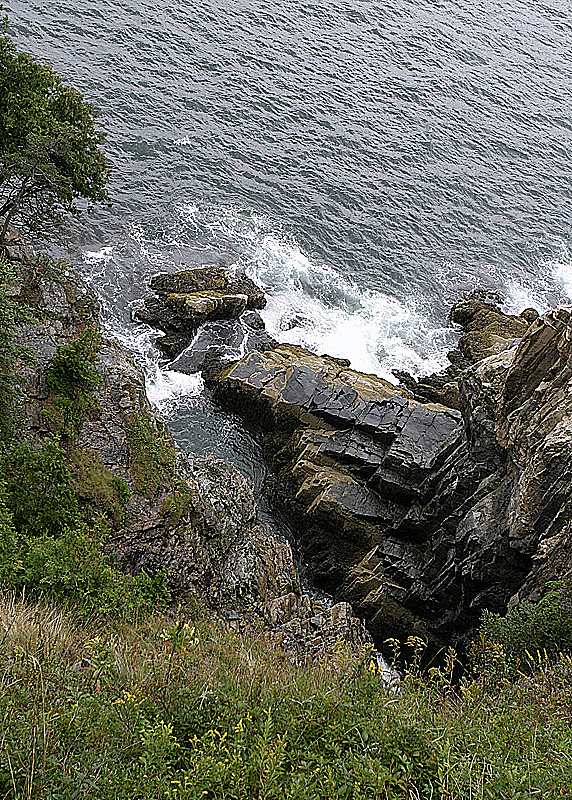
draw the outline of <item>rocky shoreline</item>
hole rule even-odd
[[[110,546],[119,567],[135,574],[144,569],[149,573],[164,572],[174,599],[196,596],[223,622],[236,630],[261,629],[295,659],[311,658],[322,652],[331,652],[340,640],[357,649],[369,638],[361,621],[354,616],[348,603],[343,602],[330,606],[312,599],[303,591],[289,543],[277,540],[266,525],[259,522],[253,496],[245,480],[232,465],[220,460],[192,458],[182,453],[146,397],[143,374],[124,347],[115,341],[101,340],[95,363],[102,385],[94,391],[89,413],[74,436],[63,426],[54,401],[54,393],[46,379],[48,369],[59,350],[91,331],[99,335],[99,306],[93,290],[80,280],[69,265],[54,265],[17,241],[10,244],[7,252],[20,275],[10,291],[31,308],[37,320],[18,329],[18,341],[27,347],[33,358],[17,362],[23,390],[18,409],[18,437],[37,447],[55,435],[65,451],[79,501],[87,518],[105,515],[111,530]],[[129,490],[120,502],[112,492],[118,481]]]
[[[331,607],[310,598],[302,588],[289,543],[279,539],[258,519],[252,492],[235,468],[221,460],[192,458],[181,453],[146,398],[143,376],[122,345],[102,340],[96,363],[102,382],[91,411],[74,437],[63,432],[45,374],[58,350],[90,329],[99,331],[99,308],[95,294],[67,267],[40,260],[20,243],[12,243],[8,252],[21,273],[13,292],[31,307],[39,320],[21,329],[20,338],[34,353],[33,362],[19,364],[25,390],[21,411],[21,437],[38,444],[57,434],[65,444],[80,500],[87,511],[101,503],[97,488],[121,478],[129,488],[129,500],[121,514],[111,514],[111,547],[121,568],[134,573],[164,571],[174,596],[198,595],[219,618],[236,629],[257,625],[297,659],[332,650],[340,639],[357,648],[371,636],[380,649],[388,637],[423,636],[432,653],[451,643],[462,646],[478,624],[483,608],[501,612],[523,601],[540,599],[554,580],[571,578],[570,442],[572,435],[572,321],[570,311],[560,307],[540,317],[531,309],[517,317],[505,314],[491,298],[471,297],[455,306],[450,319],[462,328],[459,345],[444,373],[417,381],[403,374],[399,385],[351,369],[348,362],[271,340],[256,309],[264,306],[264,294],[247,278],[207,269],[154,277],[151,295],[139,316],[164,331],[164,349],[180,368],[195,372],[198,362],[217,402],[255,425],[273,472],[272,499],[293,524],[312,582],[335,598]],[[247,343],[243,357],[228,363],[224,343],[239,335]]]
[[[225,363],[217,346],[201,350],[202,373],[219,403],[256,425],[274,472],[273,499],[285,511],[295,527],[313,582],[353,608],[365,621],[378,646],[387,638],[421,634],[435,650],[450,642],[460,643],[473,632],[484,608],[504,613],[508,606],[543,596],[552,581],[569,577],[571,567],[569,485],[570,436],[570,312],[562,307],[540,317],[530,308],[517,317],[503,313],[496,298],[473,296],[455,305],[450,320],[462,328],[458,348],[450,354],[451,366],[443,373],[417,381],[402,373],[400,386],[350,369],[348,361],[313,354],[303,348],[265,341],[263,347],[249,344],[243,358]],[[162,295],[147,302],[154,311],[153,323],[165,332],[182,323],[173,321],[173,308],[189,301],[188,290],[175,299],[184,274],[160,277]],[[231,321],[219,323],[218,336],[230,336],[240,318],[233,309]],[[191,346],[178,363],[193,359]],[[199,326],[187,331],[187,346]],[[169,317],[162,321],[161,303]]]

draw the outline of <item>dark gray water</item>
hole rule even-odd
[[[105,304],[108,324],[146,359],[152,397],[170,411],[173,426],[190,449],[234,456],[248,473],[251,455],[234,420],[210,412],[197,380],[160,369],[148,330],[128,323],[131,307],[144,294],[147,277],[157,270],[198,263],[241,263],[270,293],[266,324],[280,338],[351,359],[354,367],[387,375],[394,366],[424,373],[444,363],[455,334],[445,324],[449,305],[463,292],[475,288],[500,290],[511,309],[542,308],[567,298],[572,289],[572,14],[567,0],[394,0],[390,2],[303,0],[236,0],[190,4],[181,0],[44,2],[8,0],[12,32],[19,46],[48,61],[101,109],[100,126],[108,132],[106,148],[113,171],[110,189],[114,205],[66,228],[53,245],[80,254],[86,275],[94,281]]]

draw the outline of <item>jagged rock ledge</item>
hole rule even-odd
[[[162,330],[165,334],[157,340],[157,345],[167,356],[172,358],[177,355],[191,343],[200,325],[207,322],[236,321],[248,310],[252,312],[267,305],[265,295],[248,277],[241,273],[231,276],[223,268],[213,266],[182,271],[174,274],[158,274],[149,282],[154,296],[147,297],[136,315],[138,319]],[[257,313],[251,313],[247,318],[246,324],[252,335],[261,327]],[[264,331],[256,345],[273,342]],[[237,326],[222,325],[227,336]]]
[[[552,579],[570,577],[572,562],[570,543],[571,500],[572,322],[569,309],[559,308],[539,318],[531,309],[517,317],[505,314],[494,302],[473,296],[454,307],[450,318],[463,328],[458,349],[451,354],[452,367],[443,374],[405,388],[351,370],[346,362],[285,345],[250,352],[232,364],[210,361],[203,372],[218,401],[258,426],[276,477],[273,493],[295,524],[314,581],[364,616],[379,646],[387,636],[424,635],[435,649],[472,631],[484,607],[503,612],[508,605],[543,595]]]
[[[81,336],[88,328],[99,330],[99,306],[93,291],[80,280],[69,265],[57,266],[31,252],[20,241],[11,242],[7,253],[20,272],[13,294],[32,307],[39,321],[19,329],[18,337],[34,354],[33,362],[17,364],[25,388],[21,406],[21,436],[37,446],[54,434],[61,434],[81,505],[89,515],[92,505],[100,514],[109,512],[99,493],[101,485],[112,486],[114,477],[126,482],[130,498],[127,505],[108,514],[112,532],[111,546],[120,565],[129,572],[166,570],[171,590],[180,596],[196,593],[219,617],[235,628],[262,624],[270,637],[294,656],[304,658],[331,651],[340,638],[356,649],[368,639],[364,628],[345,601],[330,608],[304,594],[288,542],[277,540],[266,526],[259,522],[251,489],[234,467],[220,460],[191,458],[181,453],[164,424],[148,403],[142,373],[123,346],[115,341],[103,340],[96,364],[103,386],[95,392],[93,407],[75,438],[62,434],[60,418],[54,412],[52,391],[46,382],[46,371],[58,349]]]

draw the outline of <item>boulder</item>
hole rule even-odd
[[[174,358],[190,343],[199,326],[206,321],[221,320],[236,320],[247,310],[263,309],[266,304],[264,293],[245,275],[238,273],[232,277],[225,269],[213,266],[181,271],[173,274],[158,274],[151,279],[150,286],[156,296],[147,298],[143,306],[136,314],[137,318],[164,331],[166,335],[158,341],[158,345],[169,357]]]
[[[523,312],[524,316],[519,317],[503,313],[498,305],[484,301],[473,295],[468,299],[457,303],[451,311],[450,318],[452,322],[460,325],[463,331],[458,344],[458,350],[469,364],[473,364],[499,352],[516,339],[520,339],[526,332],[529,326],[530,310]]]

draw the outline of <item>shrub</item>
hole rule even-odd
[[[0,573],[5,585],[18,590],[25,588],[28,594],[48,596],[61,602],[75,601],[83,613],[120,615],[128,611],[165,605],[168,596],[163,575],[149,576],[142,571],[137,577],[126,575],[115,569],[110,555],[105,552],[107,529],[103,520],[91,522],[90,527],[82,520],[64,450],[55,439],[50,439],[38,450],[22,443],[4,458],[5,483],[0,488]],[[104,488],[113,492],[113,510],[119,513],[121,500],[127,500],[128,490],[124,484],[114,484],[114,475]]]
[[[480,631],[485,640],[489,640],[501,646],[508,665],[516,668],[527,660],[527,653],[546,652],[549,656],[561,652],[568,653],[572,652],[572,584],[555,583],[547,594],[535,604],[525,602],[512,609],[504,616],[488,611],[483,613]]]
[[[8,453],[4,460],[4,472],[6,488],[6,503],[12,515],[15,527],[19,534],[27,537],[43,534],[56,537],[79,521],[77,499],[73,489],[65,452],[59,445],[57,439],[49,439],[37,450],[28,444],[21,444]]]
[[[47,416],[51,417],[56,429],[72,439],[79,431],[87,415],[97,409],[97,404],[92,392],[102,385],[102,379],[95,366],[101,343],[99,332],[94,328],[88,328],[79,337],[68,344],[60,346],[46,372],[46,380],[51,390],[50,407],[46,411]]]
[[[42,534],[22,540],[18,552],[18,566],[11,582],[12,587],[18,590],[26,587],[27,593],[36,596],[46,596],[60,603],[73,603],[83,616],[100,615],[120,616],[144,608],[148,610],[163,607],[168,598],[162,574],[152,578],[143,571],[137,576],[126,575],[114,568],[111,557],[104,552],[107,532],[100,526],[89,528],[81,523],[63,531],[59,537]]]

